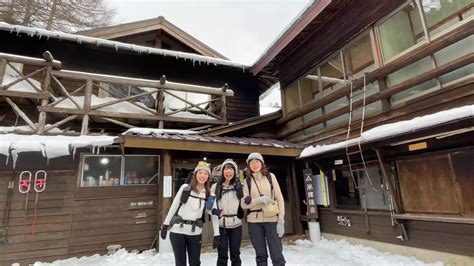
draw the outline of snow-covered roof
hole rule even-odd
[[[52,31],[36,28],[17,25],[11,25],[4,22],[0,22],[0,30],[9,31],[15,34],[19,34],[24,33],[31,37],[50,38],[75,42],[79,44],[91,44],[102,47],[112,48],[118,51],[120,50],[131,51],[141,54],[155,54],[165,56],[175,57],[177,59],[189,60],[197,64],[217,65],[241,68],[245,71],[250,66],[239,63],[217,58],[182,52],[149,47],[109,40],[73,34]]]
[[[167,129],[147,128],[140,128],[136,127],[138,128],[133,128],[129,129],[123,133],[121,134],[128,135],[132,134],[135,135],[148,135],[167,134],[178,134],[185,135],[196,134],[199,132],[190,130],[171,129]]]
[[[88,147],[92,147],[92,148],[105,146],[113,144],[117,137],[111,136],[68,136],[58,135],[54,136],[32,135],[2,134],[0,137],[0,154],[7,156],[7,163],[10,153],[13,159],[13,167],[15,167],[16,161],[20,152],[41,152],[43,156],[49,159],[64,156],[71,155],[71,151],[74,153],[77,148]]]
[[[382,125],[361,133],[361,137],[327,145],[308,146],[302,151],[299,158],[303,158],[325,153],[326,152],[340,149],[360,143],[366,143],[385,138],[393,137],[405,133],[409,133],[421,129],[430,127],[461,119],[474,117],[474,104],[465,106],[418,117],[408,120]]]

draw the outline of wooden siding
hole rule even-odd
[[[396,238],[398,232],[392,225],[389,213],[385,213],[369,214],[369,226],[370,230],[367,235],[366,230],[365,215],[352,212],[345,212],[339,209],[336,213],[328,209],[323,209],[319,208],[319,216],[322,232],[371,240],[378,241],[412,247],[428,249],[470,256],[474,255],[474,225],[421,221],[407,221],[405,225],[408,233],[408,241],[401,241]],[[350,217],[352,223],[352,227],[339,226],[336,219],[338,215]]]
[[[32,235],[32,225],[36,193],[29,193],[28,210],[25,216],[25,195],[18,192],[18,177],[19,171],[14,172],[1,172],[0,177],[0,210],[2,214],[5,208],[6,193],[7,183],[13,175],[15,182],[15,186],[12,199],[10,225],[8,232],[8,244],[0,244],[0,265],[7,265],[17,261],[23,265],[31,263],[37,260],[48,261],[66,257],[69,243],[69,234],[72,210],[76,176],[74,171],[48,171],[48,183],[47,188],[44,192],[40,193],[37,208],[36,228],[34,238]]]

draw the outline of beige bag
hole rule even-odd
[[[270,200],[270,202],[266,205],[262,206],[262,210],[264,217],[273,217],[277,215],[278,215],[279,211],[278,207],[278,203],[274,200]]]

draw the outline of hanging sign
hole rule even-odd
[[[314,189],[313,180],[312,169],[303,169],[303,174],[305,182],[306,199],[307,205],[307,216],[308,220],[311,219],[317,219],[318,217],[317,208],[315,198],[315,193]]]

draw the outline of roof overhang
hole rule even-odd
[[[267,155],[287,157],[296,157],[300,155],[302,148],[292,147],[279,147],[260,145],[244,145],[238,142],[238,138],[233,138],[236,143],[231,143],[196,140],[180,140],[164,138],[158,138],[151,136],[136,136],[122,135],[120,138],[121,142],[124,147],[133,148],[159,149],[170,150],[191,151],[224,153],[247,154],[257,151],[263,155]]]
[[[273,42],[256,62],[253,66],[251,71],[255,76],[286,47],[300,32],[320,14],[333,0],[317,0],[312,4],[305,10],[301,16],[296,19],[286,31]]]
[[[421,142],[431,139],[440,140],[466,133],[470,133],[474,132],[474,117],[471,116],[432,126],[379,139],[363,143],[360,144],[363,151],[373,149],[378,149],[386,147],[393,147],[403,145],[408,145],[412,143]],[[336,149],[310,156],[296,158],[301,159],[320,160],[342,155],[345,155],[347,147],[343,146]],[[349,148],[358,144],[354,143],[348,146]]]

